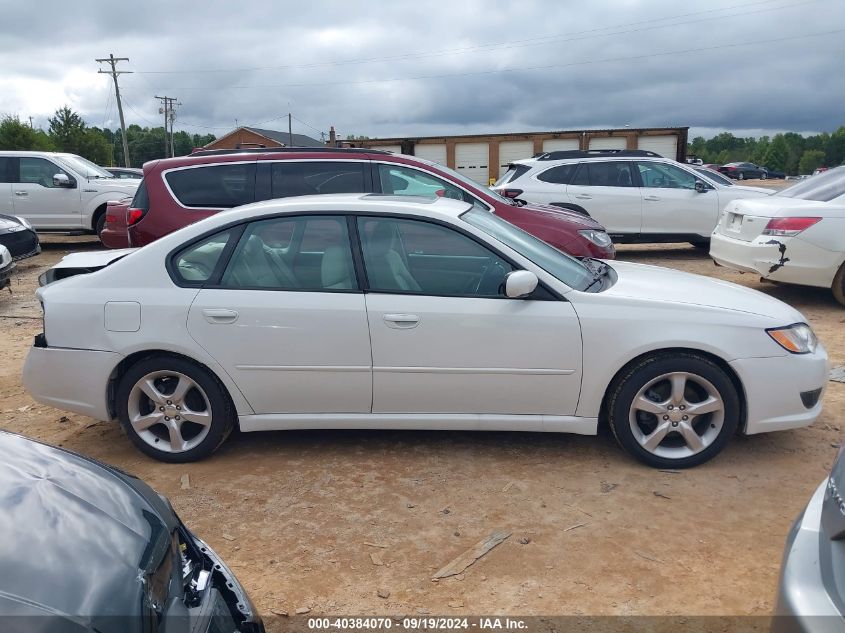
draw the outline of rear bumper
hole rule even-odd
[[[845,631],[845,620],[830,597],[820,571],[820,528],[822,505],[827,484],[826,479],[816,490],[802,515],[795,521],[788,535],[780,575],[775,616],[772,621],[772,633],[831,633]]]
[[[16,266],[13,262],[11,262],[1,269],[0,267],[0,291],[10,285],[11,276]]]
[[[821,248],[799,238],[760,236],[751,241],[742,241],[717,232],[711,236],[710,256],[719,264],[740,271],[753,273],[774,281],[829,288],[844,255]],[[784,248],[781,253],[781,244]]]
[[[32,346],[24,366],[22,380],[24,387],[36,401],[62,410],[80,414],[99,420],[109,421],[112,417],[108,405],[108,385],[112,372],[123,357],[119,354],[112,352],[43,347]]]
[[[101,243],[109,249],[121,249],[130,247],[128,235],[125,227],[123,231],[117,230],[110,230],[107,225],[105,229],[101,232],[100,237]]]
[[[821,413],[824,393],[828,382],[829,367],[827,351],[820,343],[813,354],[791,354],[784,356],[733,360],[730,364],[741,380],[746,396],[747,408],[746,435],[804,427],[812,424]],[[818,391],[810,407],[806,405],[801,395]]]

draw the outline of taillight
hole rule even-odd
[[[141,209],[137,209],[129,208],[126,213],[126,220],[127,226],[131,226],[137,223],[143,218],[145,214],[145,210]]]
[[[762,232],[762,235],[791,237],[797,235],[803,231],[819,222],[823,218],[817,217],[788,217],[786,218],[774,218],[769,221]]]
[[[515,199],[523,193],[523,190],[515,189],[503,189],[500,194],[507,198]]]

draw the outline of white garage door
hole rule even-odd
[[[374,146],[369,149],[387,151],[397,153],[401,153],[401,145],[385,145],[383,146]]]
[[[638,149],[652,151],[666,158],[675,160],[677,156],[677,145],[678,137],[674,135],[666,135],[664,136],[643,136],[638,138]]]
[[[499,169],[498,174],[500,178],[507,170],[508,164],[514,161],[533,157],[534,151],[534,145],[533,141],[504,141],[499,143]]]
[[[458,172],[482,185],[487,185],[489,176],[489,143],[460,143],[456,144],[456,168]]]
[[[627,146],[627,139],[623,137],[599,137],[590,139],[589,149],[617,149],[624,150]]]
[[[415,156],[438,163],[443,165],[447,165],[447,153],[445,144],[415,144],[414,151]]]
[[[543,141],[543,151],[548,152],[555,151],[578,150],[580,146],[579,139],[548,139]]]

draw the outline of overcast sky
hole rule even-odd
[[[288,110],[294,114],[294,131],[319,138],[333,124],[339,133],[376,137],[623,127],[691,126],[693,136],[726,130],[752,135],[788,130],[803,132],[832,131],[845,123],[845,0],[709,0],[689,3],[675,0],[453,0],[438,2],[394,0],[340,0],[280,1],[78,2],[0,0],[0,114],[15,114],[46,129],[46,118],[65,103],[82,114],[89,126],[119,127],[111,76],[99,74],[95,59],[113,54],[130,59],[118,67],[134,73],[119,76],[127,124],[162,125],[154,95],[175,96],[181,101],[176,129],[220,135],[240,124],[284,130]]]

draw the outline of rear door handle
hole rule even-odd
[[[644,196],[644,198],[643,199],[647,201],[659,201],[660,199],[659,197],[655,196]]]
[[[574,197],[577,199],[586,199],[584,200],[592,199],[592,196],[587,194],[576,194]]]
[[[396,329],[409,329],[414,328],[418,325],[420,320],[419,316],[411,314],[384,314],[383,319],[388,327]]]
[[[203,309],[202,314],[207,321],[212,324],[230,324],[235,322],[240,314],[237,311],[229,309],[213,309]]]
[[[15,191],[14,194],[19,197],[24,197],[28,196],[28,192],[26,191]]]

